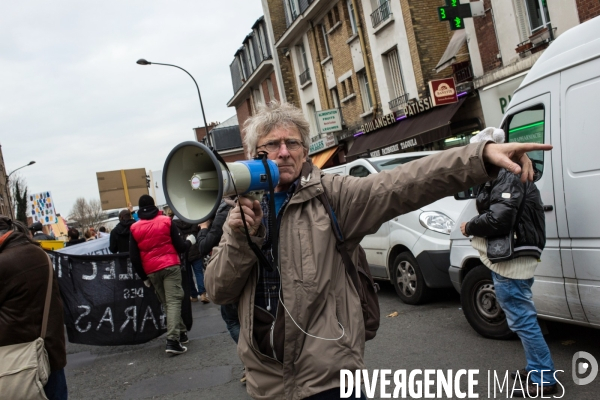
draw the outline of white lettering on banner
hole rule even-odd
[[[121,327],[120,328],[120,333],[124,330],[130,321],[132,321],[132,328],[135,333],[137,330],[137,306],[129,306],[124,311],[126,318]],[[77,307],[86,310],[81,314],[79,316],[75,322],[75,327],[79,332],[84,333],[90,330],[93,324],[88,320],[86,327],[82,328],[79,324],[80,321],[91,313],[91,306],[82,305]],[[146,321],[151,321],[155,328],[159,330],[157,321],[151,308],[148,304],[141,321],[141,328],[139,332],[143,334]],[[107,307],[97,326],[96,331],[99,331],[105,321],[110,324],[111,332],[114,333],[114,319],[111,307]],[[162,329],[166,328],[166,317],[163,313],[160,317],[161,321],[161,327]]]
[[[85,312],[81,314],[80,315],[77,319],[74,324],[76,328],[80,333],[84,333],[88,331],[91,327],[92,326],[90,322],[88,322],[86,328],[82,328],[78,325],[80,320],[84,317],[90,314],[91,310],[91,306],[89,306],[82,305],[77,307],[85,309]]]
[[[141,325],[140,332],[143,332],[146,321],[148,320],[152,321],[153,324],[156,330],[157,329],[158,331],[158,326],[155,318],[151,308],[150,306],[147,306],[146,312],[144,314]]]
[[[124,299],[132,299],[137,297],[141,298],[145,297],[143,295],[144,291],[142,287],[138,288],[126,289],[124,289]]]
[[[381,154],[380,150],[375,150],[377,151],[374,151],[370,153],[370,157],[377,157],[381,156]]]
[[[114,261],[109,262],[109,266],[105,268],[105,271],[110,273],[107,276],[106,274],[101,277],[104,279],[116,279],[115,265]]]
[[[101,327],[102,323],[105,321],[109,322],[111,326],[111,332],[115,333],[114,332],[114,325],[112,311],[110,307],[107,307],[104,314],[99,322],[99,323],[96,329],[98,331]]]
[[[137,310],[136,306],[130,306],[125,309],[125,314],[127,318],[123,323],[120,328],[120,332],[124,332],[123,331],[131,319],[132,323],[134,333],[135,332],[137,331]]]
[[[92,274],[90,275],[82,275],[82,279],[87,280],[94,280],[97,274],[97,266],[95,262],[91,262],[92,268]]]
[[[134,279],[134,277],[132,265],[130,260],[128,257],[127,262],[127,274],[119,274],[119,280],[127,280]]]

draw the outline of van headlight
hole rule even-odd
[[[419,218],[421,225],[427,229],[444,234],[450,234],[455,225],[454,221],[446,215],[440,212],[432,211],[428,211],[420,214]]]

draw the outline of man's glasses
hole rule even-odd
[[[266,142],[266,143],[256,147],[259,148],[263,147],[269,152],[274,152],[278,151],[280,147],[282,142],[284,143],[287,149],[292,151],[300,149],[302,146],[302,141],[295,139],[286,139],[282,141],[279,140]]]

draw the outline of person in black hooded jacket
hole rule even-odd
[[[113,253],[120,253],[129,252],[130,231],[131,225],[136,222],[132,218],[130,210],[125,209],[120,211],[119,216],[119,222],[111,232],[109,240],[109,250]]]
[[[557,392],[556,370],[549,349],[539,326],[531,288],[534,282],[534,274],[546,242],[544,209],[540,193],[534,182],[521,183],[520,177],[502,168],[497,178],[478,187],[476,204],[479,215],[460,225],[464,236],[474,235],[471,245],[479,252],[481,261],[491,272],[497,303],[505,313],[508,327],[519,336],[523,345],[527,363],[526,367],[511,374],[514,378],[519,378],[524,386],[521,391],[513,391],[513,397],[537,397],[539,392],[544,397]],[[487,256],[487,238],[510,235],[513,228],[516,237],[513,251],[514,259],[492,263]],[[503,142],[505,137],[503,130],[492,128],[488,128],[471,139],[471,143],[488,139],[487,134],[493,133],[494,141]],[[518,211],[522,207],[521,216]]]

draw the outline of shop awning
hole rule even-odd
[[[336,153],[340,146],[336,146],[325,150],[321,152],[310,156],[313,164],[319,168],[322,168],[332,156]]]
[[[464,29],[454,31],[454,34],[449,43],[442,57],[438,63],[435,68],[437,74],[438,73],[452,64],[456,58],[458,52],[466,40],[466,33]]]
[[[401,145],[407,141],[413,139],[416,145],[423,145],[451,136],[450,122],[465,100],[465,96],[456,103],[444,106],[435,107],[430,111],[425,112],[413,117],[402,120],[395,124],[366,135],[360,136],[356,138],[352,147],[348,152],[346,156],[351,157],[397,144]]]

